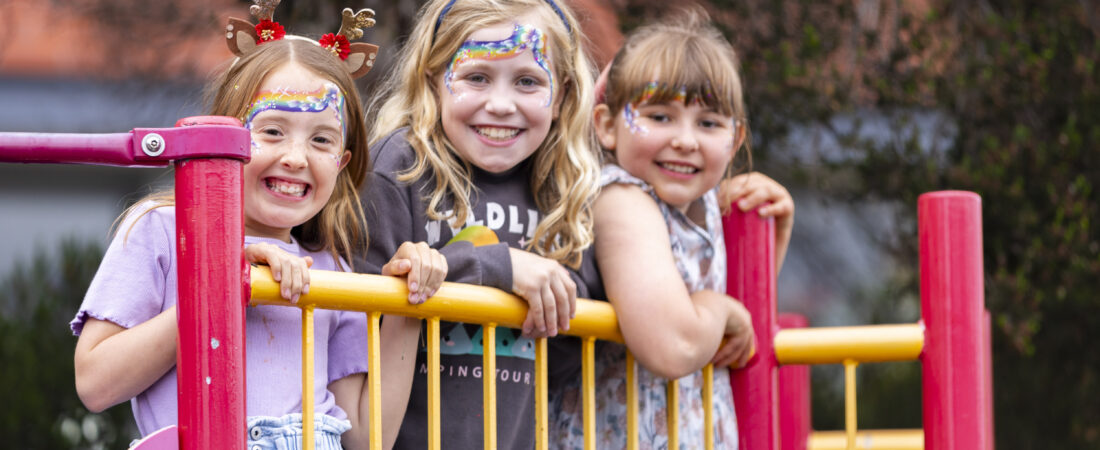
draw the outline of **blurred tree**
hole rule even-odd
[[[917,300],[915,204],[920,193],[943,189],[972,190],[982,195],[987,306],[993,314],[995,417],[999,448],[1098,448],[1100,438],[1100,354],[1086,350],[1100,338],[1100,303],[1095,300],[1100,272],[1100,155],[1094,150],[1100,146],[1100,5],[1090,1],[1058,0],[1039,3],[1016,0],[949,1],[945,0],[712,0],[703,3],[741,54],[758,166],[784,182],[812,189],[840,202],[897,202],[896,237],[878,242],[904,266],[915,268],[888,279],[882,288],[882,301],[870,307],[881,313]],[[615,0],[626,27],[666,14],[671,7],[659,0]],[[920,406],[898,404],[898,397],[877,395],[886,387],[860,373],[865,385],[877,393],[861,392],[861,406],[878,401],[884,405],[868,407],[883,414]],[[897,389],[919,389],[919,376],[903,375],[908,381]],[[861,426],[877,426],[878,418],[861,416]],[[818,131],[819,142],[807,140],[806,129]],[[898,319],[898,314],[876,314],[880,318]]]
[[[73,359],[76,341],[67,324],[72,319],[99,264],[103,251],[101,245],[65,239],[60,241],[57,249],[52,255],[40,250],[33,258],[0,280],[0,359],[5,367],[0,372],[0,396],[8,407],[0,410],[0,434],[6,436],[3,446],[7,448],[41,449],[54,448],[126,448],[137,433],[128,403],[118,405],[100,414],[92,414],[85,409],[75,393]]]

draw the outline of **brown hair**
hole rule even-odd
[[[699,102],[737,120],[746,130],[746,157],[751,168],[747,116],[744,105],[738,59],[735,51],[719,30],[712,25],[705,11],[691,7],[663,21],[643,26],[631,33],[613,59],[608,73],[604,101],[611,112],[619,113],[641,92],[654,83],[658,84],[655,95],[649,98],[648,103],[665,103],[674,100],[678,95],[685,94],[684,102]],[[732,176],[736,169],[732,159],[727,169],[727,176]],[[605,153],[604,157],[614,160],[614,154]]]
[[[375,126],[370,140],[374,142],[403,127],[408,127],[406,137],[416,156],[416,164],[398,177],[404,182],[430,176],[436,181],[425,195],[426,215],[433,220],[452,218],[464,224],[470,206],[469,197],[475,188],[470,179],[470,166],[456,152],[440,126],[439,98],[429,74],[441,74],[468,36],[476,30],[509,21],[531,12],[538,14],[546,28],[555,79],[562,82],[553,88],[561,103],[559,118],[554,120],[545,139],[535,154],[530,183],[537,207],[544,214],[527,249],[567,265],[579,267],[582,251],[593,242],[591,204],[598,190],[599,160],[598,145],[592,132],[593,68],[582,48],[578,22],[571,11],[559,2],[561,16],[544,0],[463,0],[454,3],[440,22],[439,17],[449,0],[432,0],[421,9],[415,29],[396,58],[397,64],[386,79],[382,104],[370,107]],[[450,216],[441,210],[449,198],[453,204]]]
[[[293,62],[336,84],[344,94],[346,105],[347,134],[344,146],[351,155],[350,160],[337,177],[333,193],[319,213],[290,231],[303,248],[312,251],[328,250],[338,262],[341,256],[351,265],[357,248],[366,248],[367,225],[358,194],[369,170],[369,160],[366,129],[364,125],[361,100],[352,78],[340,60],[329,51],[307,40],[288,37],[281,40],[267,42],[235,61],[208,86],[206,96],[210,105],[209,114],[242,118],[247,111],[255,93],[269,74],[284,65]],[[147,202],[155,202],[153,208],[174,205],[171,192],[156,192],[129,207],[122,217],[126,217]]]

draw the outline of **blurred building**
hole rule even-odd
[[[230,0],[143,2],[128,0],[106,1],[87,0],[70,1],[5,0],[0,7],[0,132],[120,133],[139,127],[171,127],[176,119],[201,113],[201,80],[230,56],[221,34],[221,20],[230,15],[247,18],[247,4]],[[7,274],[17,261],[26,260],[36,248],[52,249],[62,236],[105,240],[111,223],[133,197],[149,190],[148,186],[172,181],[166,169],[129,169],[102,167],[4,164],[0,166],[0,231],[5,237],[0,242],[0,274]]]

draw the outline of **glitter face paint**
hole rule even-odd
[[[503,40],[497,41],[466,41],[455,54],[445,73],[444,80],[449,91],[454,94],[452,85],[454,77],[454,69],[462,64],[471,60],[500,60],[514,57],[526,50],[531,50],[534,59],[540,68],[546,72],[550,80],[551,93],[544,106],[549,107],[553,98],[553,89],[554,79],[546,57],[547,48],[546,37],[542,30],[531,25],[522,25],[516,24],[511,36]]]
[[[310,92],[302,92],[286,89],[280,89],[273,91],[261,91],[256,94],[245,116],[244,124],[247,129],[251,130],[252,122],[256,115],[264,111],[275,110],[293,112],[322,112],[331,107],[341,126],[341,137],[346,140],[347,136],[346,131],[345,115],[346,101],[338,86],[332,83],[325,83],[321,89]]]
[[[644,136],[648,134],[648,129],[638,123],[638,118],[640,117],[639,106],[649,103],[665,86],[661,83],[655,81],[651,81],[629,102],[625,106],[623,110],[623,118],[629,130],[636,135]],[[681,86],[671,101],[674,102],[687,103],[687,92],[686,87]],[[695,103],[700,103],[699,99],[695,99]]]

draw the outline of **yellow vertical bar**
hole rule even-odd
[[[713,373],[713,364],[707,364],[702,371],[703,380],[702,391],[702,402],[704,410],[704,445],[705,449],[710,450],[714,449],[714,444],[713,383],[714,376]]]
[[[679,389],[677,380],[670,380],[667,384],[666,394],[667,398],[667,408],[668,414],[667,418],[668,436],[668,449],[678,449],[678,422],[679,408],[678,399]]]
[[[440,333],[440,320],[437,316],[427,319],[426,347],[427,351],[428,411],[428,446],[430,450],[440,450],[441,446],[440,401],[440,355],[439,351]]]
[[[848,450],[854,450],[856,442],[857,419],[856,408],[856,369],[858,365],[857,361],[850,359],[844,360],[845,374],[845,425]]]
[[[536,395],[535,399],[536,439],[536,450],[548,450],[548,363],[547,342],[547,338],[540,338],[535,340],[535,387]]]
[[[627,450],[638,450],[638,445],[639,434],[638,425],[638,403],[636,365],[634,357],[632,353],[627,350],[626,357],[626,381],[627,435]]]
[[[381,313],[371,311],[368,315],[369,324],[368,331],[368,353],[369,357],[368,368],[368,386],[370,446],[372,450],[382,450],[381,397],[381,379],[383,375],[380,354],[380,323]]]
[[[595,337],[584,337],[582,349],[582,377],[583,399],[584,445],[586,450],[595,450],[595,372],[595,355],[594,351],[595,345]]]
[[[483,352],[483,398],[484,420],[484,449],[489,450],[496,450],[496,390],[495,377],[496,373],[495,362],[495,333],[496,323],[490,323],[483,326],[482,344]]]
[[[314,395],[314,335],[313,306],[304,306],[302,310],[302,394],[303,448],[314,450],[314,410],[315,406]]]

